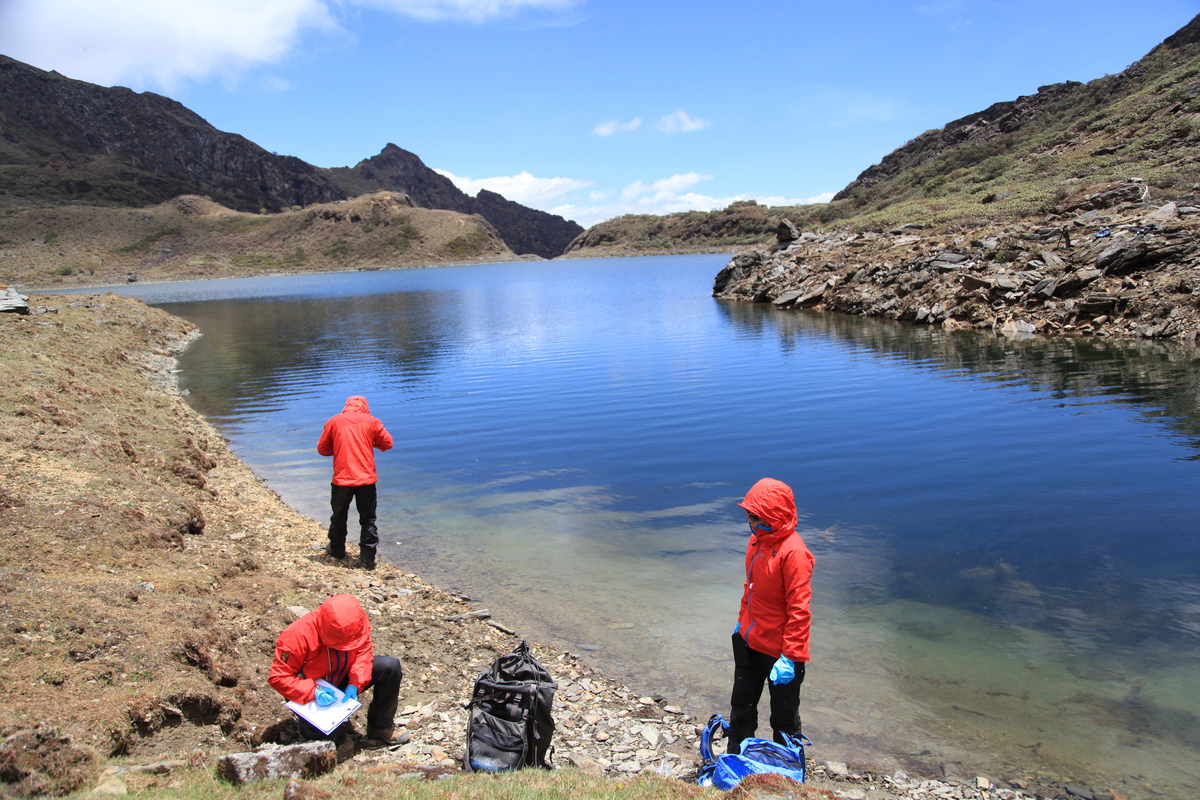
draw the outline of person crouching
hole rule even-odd
[[[321,706],[333,705],[337,697],[326,688],[317,686],[316,679],[323,679],[345,693],[346,699],[357,699],[360,693],[373,689],[373,696],[367,711],[367,736],[388,743],[392,742],[402,671],[400,661],[393,656],[374,656],[369,619],[354,595],[339,594],[331,597],[315,610],[302,616],[282,631],[278,638],[268,680],[269,685],[289,701],[305,704],[314,700]],[[301,738],[307,740],[329,738],[309,722],[298,717]]]

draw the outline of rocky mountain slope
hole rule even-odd
[[[572,221],[507,200],[497,193],[482,189],[474,199],[461,191],[447,178],[424,165],[416,155],[389,143],[380,154],[361,162],[354,167],[326,170],[333,182],[350,196],[382,190],[406,193],[417,206],[450,210],[466,214],[477,214],[494,226],[507,246],[516,253],[552,258],[562,254],[567,247],[584,229]]]
[[[12,208],[72,203],[113,207],[150,206],[184,194],[202,195],[234,210],[277,212],[384,190],[408,194],[415,206],[480,215],[495,227],[509,247],[519,253],[555,257],[584,229],[576,223],[508,201],[493,193],[472,199],[409,152],[390,144],[378,155],[351,168],[321,169],[294,157],[274,155],[238,134],[222,132],[176,101],[150,92],[137,93],[121,87],[105,88],[38,69],[0,55],[0,204]]]

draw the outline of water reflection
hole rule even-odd
[[[1047,392],[1047,397],[1084,407],[1080,400],[1096,398],[1138,406],[1148,420],[1160,420],[1186,437],[1195,459],[1200,455],[1200,350],[1193,344],[1168,341],[1057,337],[1008,338],[969,331],[948,332],[929,326],[902,325],[882,320],[811,311],[779,311],[767,305],[723,302],[718,306],[723,319],[743,335],[777,338],[784,351],[793,351],[813,337],[840,342],[890,358],[902,358],[914,366],[959,373],[1002,385],[1023,384]]]
[[[160,306],[171,314],[202,321],[202,329],[214,332],[197,344],[188,358],[221,368],[190,371],[186,382],[203,414],[221,417],[231,416],[249,404],[259,411],[278,410],[289,400],[313,395],[304,386],[323,386],[331,381],[353,385],[357,380],[399,387],[415,384],[435,373],[455,339],[442,329],[456,315],[457,297],[453,292],[414,291],[340,297],[315,297],[230,300],[214,303],[165,303]]]

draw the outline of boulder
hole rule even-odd
[[[801,233],[795,225],[790,220],[784,219],[780,223],[776,231],[776,238],[779,245],[786,247],[800,238]]]
[[[717,275],[714,280],[713,295],[719,295],[731,284],[744,280],[752,273],[753,269],[764,261],[764,256],[762,252],[755,250],[737,254]]]
[[[329,772],[336,766],[337,748],[332,741],[324,740],[281,747],[275,746],[263,746],[251,752],[228,754],[218,759],[217,770],[219,776],[233,784],[239,786],[264,780],[283,778],[309,778]]]
[[[1150,212],[1143,217],[1143,222],[1147,224],[1161,223],[1179,218],[1179,213],[1178,206],[1173,202],[1169,202],[1164,205]]]
[[[1165,260],[1180,258],[1194,251],[1194,246],[1185,240],[1170,241],[1146,240],[1138,238],[1122,240],[1103,250],[1096,259],[1095,266],[1108,275],[1122,275],[1146,268]]]
[[[1031,336],[1036,333],[1036,326],[1032,323],[1026,320],[1020,319],[1010,319],[1003,323],[1000,328],[1001,333],[1010,336],[1020,337]]]

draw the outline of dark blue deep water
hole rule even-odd
[[[1165,343],[1009,338],[715,301],[709,292],[723,255],[509,264],[129,287],[125,290],[197,323],[205,333],[181,359],[181,385],[243,458],[292,505],[325,520],[330,463],[313,449],[322,424],[352,394],[363,394],[396,439],[396,449],[380,456],[381,530],[386,558],[485,602],[503,622],[584,655],[643,690],[681,698],[698,715],[723,711],[732,668],[727,653],[740,587],[746,524],[735,502],[761,476],[783,479],[796,490],[803,536],[816,556],[813,656],[804,690],[805,729],[819,758],[872,758],[885,765],[951,761],[1002,774],[1025,772],[1119,788],[1134,797],[1200,795],[1200,411],[1196,348]]]

